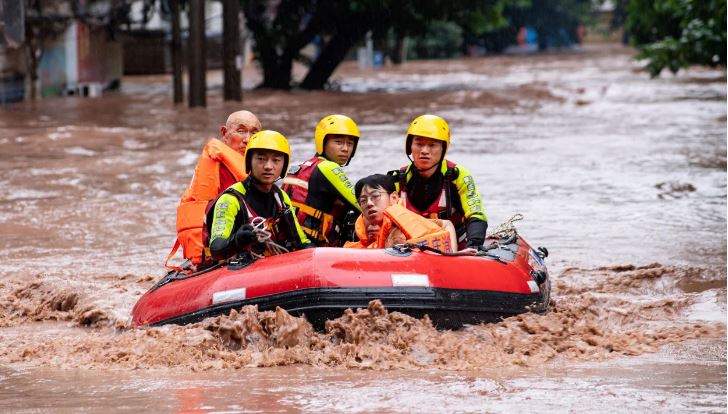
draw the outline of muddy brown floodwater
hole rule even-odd
[[[401,67],[364,72],[346,63],[334,76],[338,92],[279,92],[246,90],[243,104],[221,102],[220,73],[212,73],[208,109],[172,107],[168,76],[125,78],[121,92],[96,99],[52,99],[3,107],[0,118],[0,412],[130,411],[227,412],[726,412],[726,70],[694,69],[652,80],[631,60],[632,50],[608,46],[593,46],[560,54],[407,63]],[[306,321],[283,312],[260,312],[251,308],[184,327],[130,328],[129,315],[134,302],[164,273],[162,262],[175,238],[175,208],[204,144],[230,112],[244,107],[258,114],[265,128],[279,130],[291,139],[295,162],[313,154],[312,131],[319,118],[334,111],[350,115],[361,125],[361,145],[347,173],[354,178],[404,165],[403,138],[409,121],[424,111],[447,118],[454,136],[447,157],[473,170],[492,226],[520,212],[519,232],[534,244],[547,246],[553,284],[552,303],[546,315],[527,314],[454,332],[434,330],[428,321],[389,312],[376,302],[331,321],[326,332],[313,332]],[[256,75],[245,72],[246,86],[251,87]]]

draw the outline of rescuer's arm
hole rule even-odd
[[[339,195],[340,198],[347,204],[349,208],[359,212],[361,211],[356,199],[354,191],[354,185],[348,178],[342,167],[331,161],[326,160],[318,164],[317,167]]]
[[[210,251],[213,257],[222,258],[230,257],[241,249],[255,240],[255,234],[252,227],[248,224],[240,227],[234,235],[232,232],[236,217],[240,209],[240,204],[236,197],[230,194],[223,194],[218,200],[214,206],[213,219],[211,227],[210,242]]]
[[[484,211],[481,197],[471,173],[464,167],[457,165],[458,176],[454,183],[457,189],[458,194],[464,214],[468,242],[467,247],[480,246],[484,243],[487,227],[487,217]]]

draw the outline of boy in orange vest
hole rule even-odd
[[[448,220],[427,219],[402,207],[399,203],[400,198],[396,190],[394,178],[387,175],[375,174],[359,180],[355,186],[355,193],[363,214],[357,219],[355,229],[359,242],[347,242],[344,247],[355,248],[381,248],[390,247],[396,244],[409,243],[423,244],[445,252],[452,252],[456,250],[457,245],[454,226]]]

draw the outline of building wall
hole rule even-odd
[[[122,47],[120,42],[110,40],[106,28],[89,25],[80,21],[76,21],[68,27],[63,35],[46,43],[39,65],[40,91],[42,97],[70,94],[78,94],[78,88],[88,85],[94,85],[98,88],[106,89],[120,84],[123,71]]]

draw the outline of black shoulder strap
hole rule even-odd
[[[387,175],[394,177],[395,181],[399,184],[399,191],[402,192],[406,192],[406,183],[407,169],[403,170],[399,169],[395,170],[387,171]]]
[[[448,167],[444,175],[443,184],[445,192],[446,202],[446,210],[444,219],[450,220],[452,216],[451,208],[451,188],[452,184],[457,178],[459,174],[459,170],[455,167]]]
[[[285,239],[292,242],[296,248],[300,247],[301,241],[299,238],[296,228],[295,220],[296,220],[294,211],[291,206],[285,203],[281,189],[274,185],[276,193],[277,202],[279,202],[279,210],[280,218],[285,224]]]
[[[459,176],[459,170],[456,165],[455,167],[448,167],[447,171],[446,172],[446,177],[450,177],[450,181],[455,181]]]

